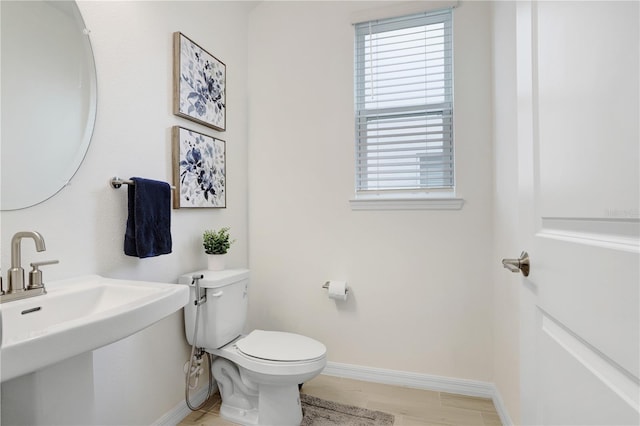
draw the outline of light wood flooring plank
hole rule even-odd
[[[441,392],[442,406],[460,408],[472,410],[489,412],[490,413],[495,412],[495,408],[491,399],[485,398],[467,396]]]

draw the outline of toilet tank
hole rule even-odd
[[[248,302],[249,271],[245,269],[233,269],[229,270],[215,271],[203,270],[181,275],[179,279],[179,284],[190,285],[190,299],[188,304],[184,307],[185,329],[187,340],[191,346],[195,343],[193,341],[196,322],[196,290],[192,276],[197,275],[204,275],[199,283],[201,294],[206,294],[206,302],[200,305],[199,321],[195,345],[202,348],[216,349],[221,347],[238,337],[242,332],[246,322]]]

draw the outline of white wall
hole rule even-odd
[[[3,271],[8,270],[10,237],[19,230],[40,231],[46,240],[47,252],[36,254],[31,240],[22,243],[23,265],[37,260],[60,259],[60,264],[45,268],[45,281],[92,273],[110,277],[175,282],[180,274],[205,267],[206,261],[201,248],[201,233],[206,228],[229,226],[236,241],[230,253],[230,266],[246,266],[248,249],[247,224],[247,36],[248,10],[254,5],[246,2],[135,2],[79,2],[86,25],[90,29],[98,76],[98,115],[92,143],[85,160],[70,186],[40,205],[20,211],[2,212],[2,232],[0,238]],[[227,142],[227,209],[186,209],[174,211],[172,215],[173,254],[141,260],[123,255],[123,241],[127,212],[126,189],[113,190],[107,183],[112,176],[140,176],[169,181],[172,175],[170,131],[172,125],[179,125],[221,138]],[[182,316],[179,312],[135,336],[96,351],[93,362],[97,394],[96,409],[99,424],[149,424],[182,400],[184,389],[182,368],[189,355],[182,331]],[[172,34],[180,30],[227,64],[227,132],[220,133],[172,115]]]
[[[520,423],[519,334],[519,306],[520,274],[509,273],[497,260],[507,257],[516,258],[524,248],[518,245],[518,167],[517,140],[516,59],[516,4],[509,2],[492,2],[492,26],[494,122],[494,203],[493,230],[494,234],[493,293],[493,322],[492,326],[494,335],[493,380],[515,425]]]
[[[252,271],[250,318],[251,326],[299,332],[316,338],[327,345],[329,361],[461,378],[489,380],[492,374],[492,232],[492,198],[491,57],[490,4],[483,2],[461,2],[454,15],[455,64],[455,130],[458,194],[467,201],[462,211],[351,211],[348,202],[354,191],[353,56],[353,31],[350,18],[354,12],[386,5],[380,2],[263,2],[251,12],[249,31],[249,100],[250,264]],[[347,303],[338,304],[328,299],[321,285],[328,279],[346,279],[353,290]]]

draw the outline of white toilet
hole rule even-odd
[[[191,286],[190,301],[185,307],[185,331],[189,344],[193,344],[193,338],[196,327],[196,290],[192,276],[204,275],[199,282],[201,299],[206,293],[206,300],[200,307],[196,341],[196,346],[216,356],[212,368],[214,377],[218,384],[222,399],[220,413],[223,418],[244,425],[299,425],[302,419],[298,385],[318,375],[326,365],[326,348],[322,343],[304,336],[283,332],[255,330],[246,335],[241,335],[246,321],[248,297],[249,271],[245,269],[217,271],[199,271],[183,275],[179,279],[179,283]]]

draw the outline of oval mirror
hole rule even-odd
[[[89,38],[79,9],[74,1],[4,1],[0,2],[1,58],[1,75],[0,206],[1,210],[13,210],[31,206],[48,199],[69,183],[84,158],[90,142],[96,116],[96,79],[95,66]]]

